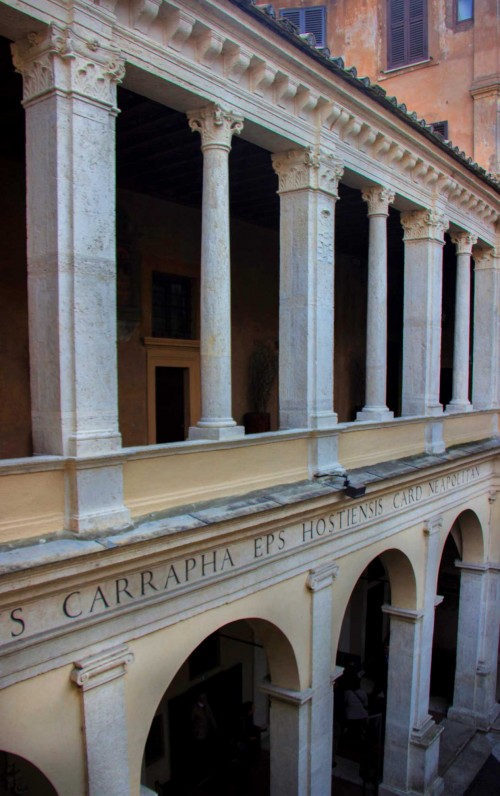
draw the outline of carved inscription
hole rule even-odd
[[[279,555],[367,525],[397,512],[406,511],[419,503],[462,488],[481,477],[479,466],[473,466],[442,477],[436,478],[375,498],[346,505],[328,514],[262,535],[236,542],[230,546],[210,550],[103,581],[92,585],[83,584],[59,597],[48,597],[29,604],[12,607],[0,613],[0,644],[6,644],[100,616],[115,613],[128,607],[168,597],[194,586],[218,579]]]

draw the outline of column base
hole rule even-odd
[[[473,406],[469,401],[465,402],[457,401],[452,400],[446,407],[446,414],[453,413],[460,413],[469,412],[473,411]]]
[[[379,785],[378,792],[379,796],[422,796],[422,792],[413,790],[402,790],[388,786],[387,786],[382,783]],[[439,776],[435,781],[430,789],[426,791],[424,796],[441,796],[444,792],[444,780]]]
[[[489,731],[491,727],[500,714],[500,704],[495,702],[487,713],[481,714],[465,708],[458,708],[451,706],[448,710],[447,717],[451,720],[470,726],[485,732]]]
[[[356,413],[356,421],[361,422],[383,422],[388,421],[394,418],[394,413],[386,407],[371,407],[365,406],[362,411]]]
[[[198,426],[190,427],[188,437],[189,440],[227,440],[245,437],[245,430],[244,426],[233,425],[231,426],[210,426]]]

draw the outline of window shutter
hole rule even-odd
[[[300,32],[301,13],[300,9],[282,9],[280,12],[280,16],[288,20],[294,24]]]
[[[402,65],[406,62],[405,45],[405,0],[389,0],[389,45],[388,64],[389,68],[396,67]]]
[[[388,68],[395,68],[423,60],[427,57],[427,0],[389,0]]]
[[[283,9],[280,10],[280,17],[285,18],[294,24],[300,33],[310,33],[314,34],[316,41],[316,46],[320,47],[324,47],[326,43],[326,9],[323,5],[318,7],[314,7]]]
[[[408,42],[408,61],[412,62],[425,59],[427,51],[425,9],[424,0],[409,0],[408,29],[409,29]]]
[[[304,8],[304,33],[311,33],[315,35],[316,44],[319,48],[325,46],[325,41],[326,37],[325,32],[325,7],[316,7],[312,8]]]

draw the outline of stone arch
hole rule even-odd
[[[448,535],[451,534],[454,540],[462,560],[468,562],[480,563],[484,562],[486,549],[482,524],[476,512],[471,509],[465,509],[458,514],[451,525],[448,532],[443,536],[440,552],[440,558],[441,558]]]
[[[58,796],[57,791],[48,778],[39,767],[27,759],[3,747],[0,751],[0,796],[7,796],[11,793],[18,792],[36,793],[39,796]],[[13,784],[8,788],[3,783],[9,781]]]
[[[160,705],[182,668],[199,645],[215,633],[236,622],[245,622],[257,637],[266,654],[270,680],[272,684],[293,691],[300,689],[300,681],[298,660],[292,643],[285,632],[274,622],[261,616],[247,616],[244,611],[239,613],[233,611],[218,612],[212,617],[205,616],[203,623],[196,623],[197,632],[191,636],[188,644],[182,646],[175,658],[175,663],[169,667],[169,672],[162,677],[158,676],[161,665],[161,651],[156,646],[156,654],[151,662],[153,667],[152,676],[154,690],[142,704],[140,727],[135,726],[131,749],[131,771],[139,773],[141,768],[140,761],[145,749],[150,727]],[[168,637],[169,629],[160,632],[161,644],[162,648],[172,650],[172,646],[166,647],[165,641]]]
[[[374,553],[373,549],[357,551],[356,568],[351,578],[351,586],[346,592],[347,597],[343,606],[339,610],[344,614],[355,587],[366,568],[377,558],[381,560],[387,573],[391,591],[391,604],[407,609],[416,609],[418,596],[417,589],[417,582],[414,565],[405,553],[397,548],[390,548]],[[340,580],[342,572],[342,564],[341,569]]]

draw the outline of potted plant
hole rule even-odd
[[[278,370],[278,358],[276,349],[273,344],[262,341],[257,341],[249,358],[248,375],[248,398],[252,410],[244,415],[244,424],[246,433],[262,433],[270,430],[270,414],[267,408]]]

